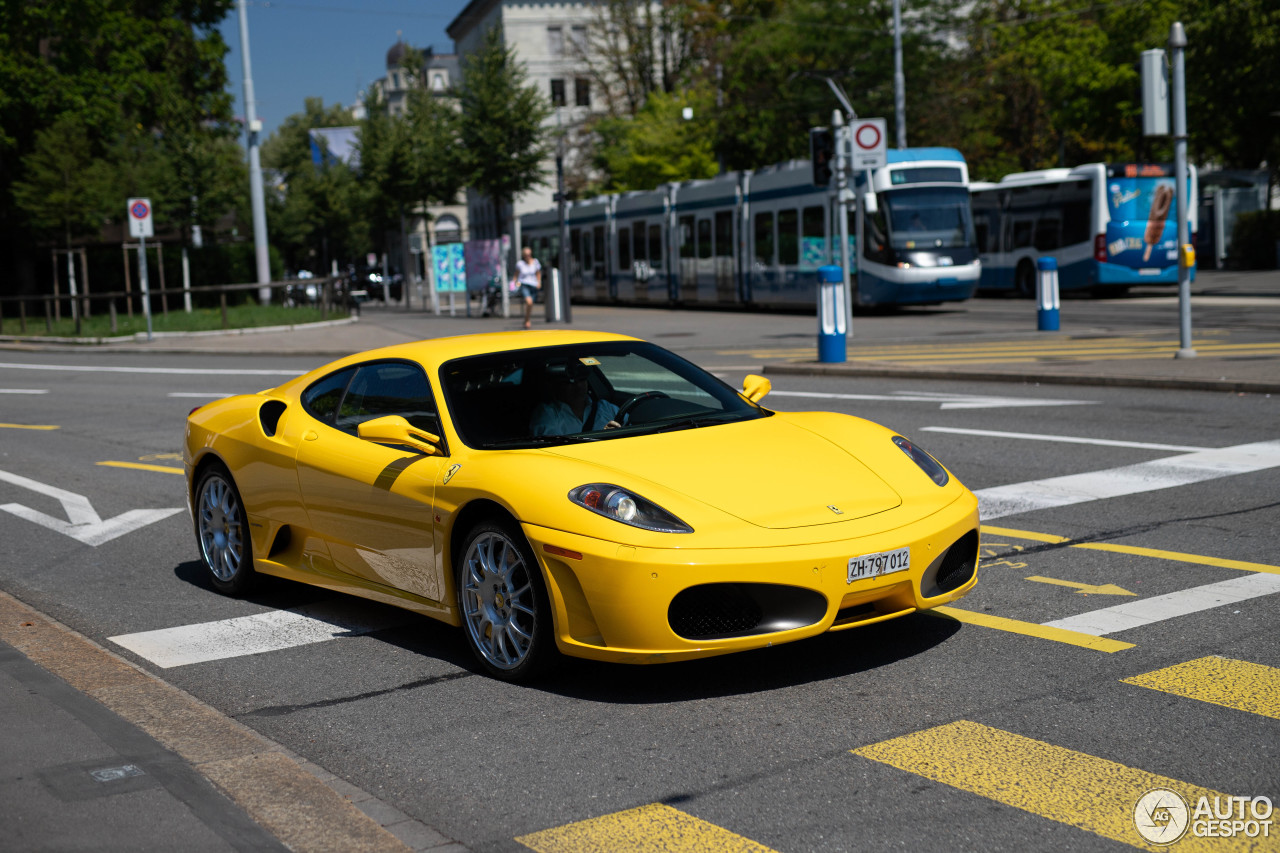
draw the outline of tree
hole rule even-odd
[[[306,98],[303,112],[288,116],[262,146],[263,171],[270,175],[276,192],[268,194],[268,221],[272,245],[281,251],[286,266],[294,270],[328,266],[330,259],[345,259],[366,248],[368,241],[364,218],[359,213],[357,178],[352,167],[326,156],[318,164],[313,160],[311,130],[317,128],[351,126],[353,120],[349,111],[340,105],[325,106],[321,98]]]
[[[535,87],[527,83],[527,72],[516,60],[512,49],[505,45],[500,27],[492,27],[485,35],[481,48],[463,61],[461,84],[459,88],[461,165],[471,187],[494,201],[499,216],[499,233],[509,233],[508,218],[514,198],[519,194],[546,182],[541,164],[550,151],[541,123],[550,115],[550,107]]]
[[[596,166],[609,177],[600,191],[615,192],[652,189],[662,183],[714,177],[718,170],[715,152],[714,94],[704,89],[691,89],[675,95],[654,91],[635,117],[606,118],[596,123],[593,128],[599,140],[596,149]],[[687,121],[683,116],[685,108],[692,109],[693,118]]]
[[[228,49],[215,28],[230,7],[230,0],[69,0],[57,3],[0,3],[0,197],[0,252],[16,266],[17,276],[6,276],[6,285],[29,292],[35,289],[33,248],[41,240],[66,237],[65,227],[33,219],[27,206],[20,206],[14,194],[15,184],[28,185],[50,163],[51,146],[68,145],[73,150],[60,156],[111,164],[108,155],[123,148],[151,148],[160,158],[176,157],[175,140],[222,135],[230,121],[231,105],[223,59]],[[125,197],[141,192],[127,190],[95,212],[113,221],[123,222]],[[39,135],[65,120],[81,130],[74,142],[63,134],[44,137],[44,148],[36,155]],[[158,226],[180,210],[157,208]]]
[[[103,163],[93,158],[87,130],[74,116],[66,115],[37,134],[32,152],[26,158],[24,176],[12,184],[12,194],[18,208],[26,214],[31,227],[61,234],[65,247],[70,248],[72,238],[94,233],[100,229],[107,204],[105,193],[107,182]]]

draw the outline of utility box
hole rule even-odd
[[[1151,49],[1141,53],[1141,78],[1143,117],[1143,135],[1148,136],[1169,136],[1169,119],[1170,111],[1168,75],[1164,49]]]

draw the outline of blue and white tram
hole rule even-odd
[[[858,175],[858,232],[862,237],[855,305],[936,303],[969,299],[975,292],[981,272],[970,202],[967,164],[959,151],[949,148],[889,149],[886,165],[870,173],[871,193],[867,193],[867,174]]]
[[[814,185],[808,160],[795,160],[769,167],[571,203],[568,208],[571,297],[580,301],[725,307],[735,306],[808,308],[815,305],[818,267],[840,262],[838,208],[833,191]],[[866,193],[865,177],[860,198],[876,199],[869,212],[850,210],[848,227],[857,306],[932,303],[970,298],[979,278],[964,159],[953,149],[910,149],[889,152],[889,165],[870,176],[875,193]],[[558,263],[558,221],[555,211],[541,211],[521,216],[523,240],[546,265]]]

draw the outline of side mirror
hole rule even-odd
[[[441,440],[439,436],[414,428],[404,417],[392,415],[366,421],[358,424],[358,437],[373,442],[403,445],[413,448],[426,455],[439,455],[441,451],[438,446]]]
[[[770,380],[762,376],[756,375],[749,375],[744,378],[742,394],[751,402],[756,403],[760,401],[771,389],[771,384]]]

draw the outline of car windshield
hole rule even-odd
[[[521,350],[457,359],[441,366],[440,377],[449,411],[462,442],[475,449],[503,449],[541,447],[614,439],[668,430],[702,428],[766,416],[771,412],[745,400],[737,391],[695,365],[659,347],[644,342],[618,341]]]

